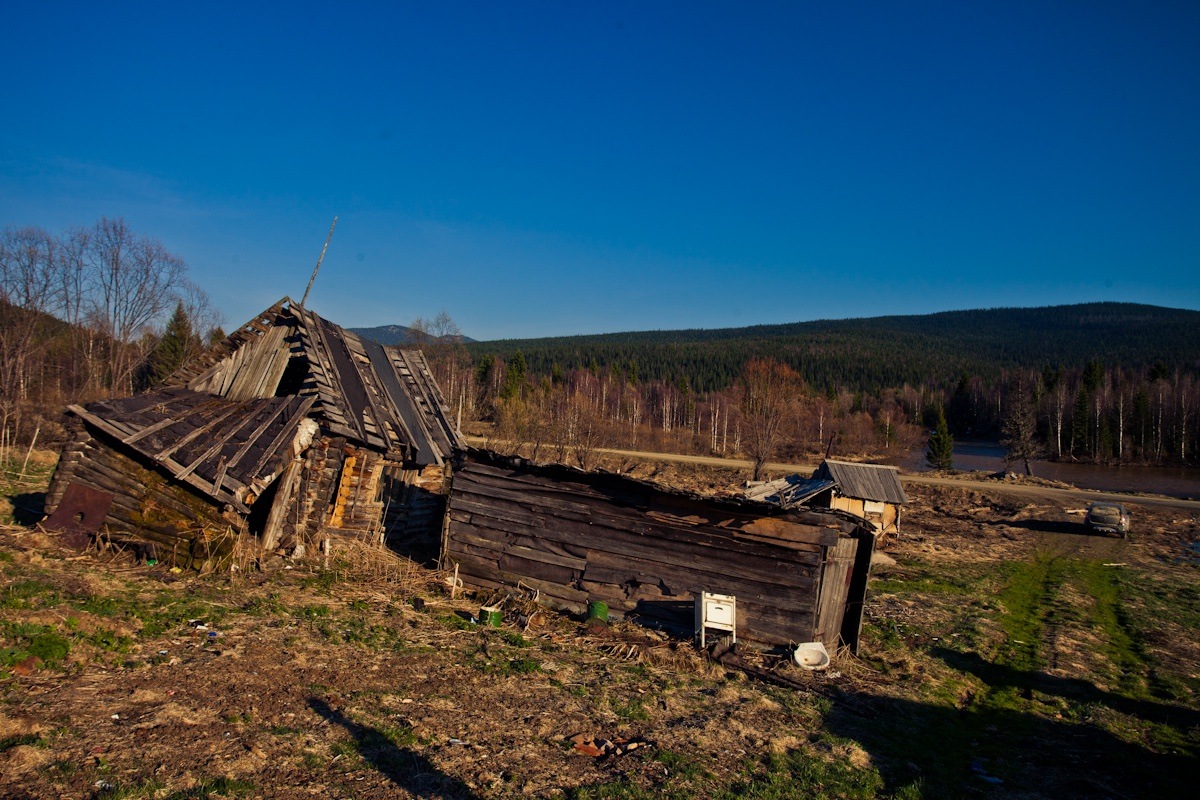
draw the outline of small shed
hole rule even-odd
[[[856,650],[875,534],[851,515],[828,509],[786,509],[741,499],[701,497],[606,472],[586,472],[560,465],[538,465],[519,458],[474,450],[463,452],[456,462],[442,549],[442,567],[456,570],[465,585],[488,589],[528,587],[549,607],[581,613],[591,601],[604,602],[612,614],[688,635],[694,627],[694,598],[705,592],[735,596],[738,639],[769,647],[820,641],[830,648],[843,642]]]
[[[226,557],[238,536],[251,535],[266,553],[300,554],[332,534],[383,541],[428,539],[434,553],[443,516],[450,455],[462,442],[421,352],[381,346],[329,322],[285,297],[210,350],[198,363],[173,377],[165,388],[137,396],[68,408],[76,423],[48,491],[46,524],[85,537],[104,530],[112,538],[132,543],[156,558],[189,565]]]
[[[812,475],[812,480],[832,481],[828,492],[815,494],[812,504],[846,511],[867,521],[880,537],[899,532],[901,506],[908,504],[900,479],[898,469],[890,466],[856,463],[825,459]]]

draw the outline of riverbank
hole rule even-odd
[[[1185,466],[1119,465],[1095,464],[1075,462],[1038,460],[1030,463],[1035,477],[1066,484],[1089,491],[1163,495],[1185,499],[1200,499],[1200,468]],[[996,473],[1007,469],[1004,459],[1005,451],[997,442],[955,442],[953,462],[956,471]],[[928,472],[923,451],[913,451],[896,463],[909,473]]]

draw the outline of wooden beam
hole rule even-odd
[[[290,507],[293,494],[303,463],[303,459],[295,458],[289,464],[279,479],[279,485],[262,533],[261,545],[263,550],[267,552],[273,551],[278,545],[283,522]]]
[[[250,472],[251,475],[255,475],[260,471],[282,443],[290,436],[294,437],[294,431],[300,420],[306,417],[309,411],[313,406],[317,398],[311,395],[306,397],[278,434],[274,437],[263,454]]]

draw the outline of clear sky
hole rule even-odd
[[[469,336],[484,339],[672,328],[705,328],[972,308],[1118,300],[1200,309],[1200,2],[1178,2],[666,2],[174,3],[48,2],[5,3],[0,52],[0,225],[37,225],[56,232],[117,215],[182,256],[233,326],[285,295],[300,298],[335,214],[340,220],[308,305],[343,326],[402,324],[446,310]]]

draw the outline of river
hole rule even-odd
[[[1200,499],[1200,468],[1191,467],[1112,466],[1078,463],[1036,461],[1031,464],[1035,476],[1067,483],[1082,488],[1101,491],[1154,493],[1186,499]],[[953,464],[956,470],[998,472],[1004,468],[1004,449],[995,442],[955,442]],[[929,471],[925,461],[925,449],[912,451],[899,465],[904,469],[917,472]],[[1023,464],[1013,463],[1012,470],[1023,473]]]

